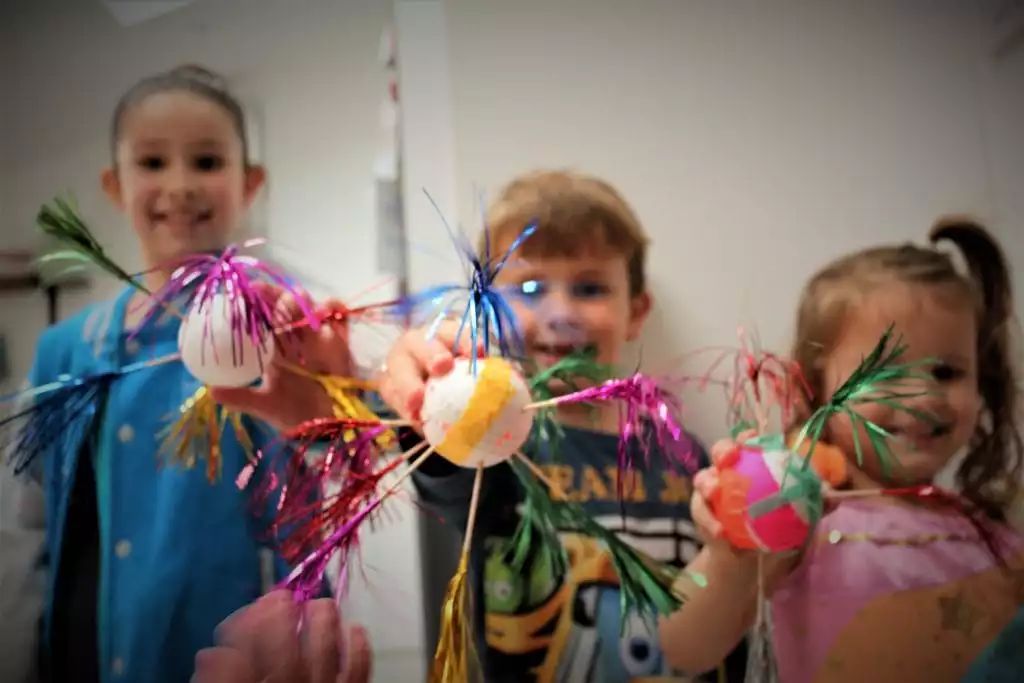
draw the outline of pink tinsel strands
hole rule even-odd
[[[627,378],[609,380],[599,385],[561,396],[551,401],[551,405],[616,401],[620,403],[620,437],[618,451],[618,485],[620,498],[623,492],[623,482],[626,476],[632,476],[635,468],[634,456],[630,446],[635,443],[643,454],[645,462],[649,462],[651,446],[655,442],[665,454],[670,465],[681,465],[688,471],[695,471],[697,467],[689,440],[684,435],[681,417],[682,404],[677,395],[663,386],[666,381],[639,372]]]
[[[188,257],[177,266],[167,284],[153,295],[157,306],[151,306],[138,328],[142,329],[192,287],[197,287],[188,298],[187,311],[209,314],[214,297],[222,294],[227,297],[233,340],[233,354],[239,353],[243,336],[247,336],[258,347],[263,346],[269,337],[273,337],[276,323],[273,302],[277,299],[269,299],[266,290],[260,284],[276,285],[293,297],[309,327],[319,329],[320,319],[316,316],[309,295],[279,271],[255,257],[241,254],[240,250],[262,244],[265,240],[257,239],[228,247],[219,255],[199,254]],[[242,359],[235,357],[233,362],[238,365]]]
[[[291,591],[296,602],[304,602],[320,594],[328,564],[335,553],[340,554],[343,574],[347,574],[348,560],[351,553],[358,545],[358,534],[361,524],[384,503],[385,497],[378,497],[367,504],[328,536],[323,543],[300,562],[282,584]]]

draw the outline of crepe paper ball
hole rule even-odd
[[[425,437],[438,453],[454,464],[468,468],[489,467],[509,459],[527,439],[532,425],[533,413],[524,409],[531,401],[529,390],[520,373],[505,359],[498,357],[477,359],[475,375],[469,359],[457,359],[451,373],[428,381],[421,413]]]
[[[201,304],[197,299],[182,322],[179,330],[178,345],[182,362],[191,375],[202,383],[212,387],[242,387],[250,385],[261,377],[274,355],[275,347],[270,330],[251,331],[244,329],[247,303],[241,298],[232,303],[227,295],[222,292],[213,295]]]
[[[805,467],[803,457],[784,449],[763,449],[757,446],[741,445],[736,460],[724,466],[719,466],[718,485],[711,499],[712,510],[722,525],[724,536],[736,548],[776,552],[798,549],[804,544],[813,526],[821,516],[823,509],[822,480],[812,467]]]

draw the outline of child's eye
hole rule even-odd
[[[202,171],[214,171],[224,167],[224,159],[218,155],[208,154],[206,155],[201,155],[195,158],[194,163],[196,169]]]
[[[955,380],[963,375],[963,371],[958,368],[947,363],[940,363],[934,365],[931,370],[932,375],[935,380],[939,382],[947,382]]]
[[[610,292],[610,288],[603,283],[597,282],[577,282],[572,287],[572,296],[575,298],[581,298],[586,299],[603,297]]]
[[[141,168],[147,170],[154,171],[163,169],[166,165],[165,159],[162,157],[154,155],[150,155],[142,157],[137,160],[137,165]]]
[[[518,289],[519,294],[527,298],[539,298],[543,296],[546,291],[545,284],[541,281],[537,280],[527,280],[519,284]]]

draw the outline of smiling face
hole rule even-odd
[[[551,255],[533,254],[528,258],[511,258],[496,280],[496,285],[508,293],[519,323],[528,354],[540,368],[549,367],[565,356],[582,349],[593,349],[599,363],[614,364],[621,360],[625,343],[636,339],[650,310],[651,300],[648,293],[631,294],[626,257],[609,249],[592,249],[573,255]],[[503,254],[510,244],[510,240],[495,253]]]
[[[116,166],[104,172],[103,187],[114,203],[127,214],[140,240],[146,264],[151,268],[167,268],[186,255],[222,249],[242,223],[246,212],[263,183],[264,173],[260,167],[246,165],[241,137],[234,121],[224,108],[210,99],[182,90],[153,93],[128,108],[121,119],[115,148]]]
[[[848,312],[836,343],[823,362],[825,386],[829,396],[872,349],[891,323],[908,348],[900,362],[934,360],[935,364],[923,366],[931,378],[898,389],[922,394],[902,401],[907,406],[934,415],[935,422],[924,421],[876,403],[861,405],[857,412],[892,433],[891,449],[898,463],[892,477],[899,483],[928,483],[969,441],[976,428],[982,403],[978,388],[977,363],[977,325],[973,305],[960,291],[947,286],[893,282],[864,294],[862,301]],[[852,459],[856,451],[853,430],[848,419],[836,417],[829,426],[829,439]],[[859,434],[865,457],[859,475],[874,483],[888,483],[880,463],[864,434]]]

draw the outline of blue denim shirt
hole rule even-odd
[[[177,361],[128,373],[115,380],[82,418],[86,429],[69,429],[57,435],[41,461],[47,520],[45,547],[49,564],[44,619],[44,648],[50,637],[69,497],[81,457],[92,457],[96,480],[100,546],[98,601],[98,634],[82,633],[83,639],[98,636],[100,677],[104,681],[188,681],[197,650],[212,644],[216,625],[235,610],[258,598],[264,586],[261,520],[244,492],[238,491],[233,479],[244,463],[245,453],[230,434],[223,444],[223,476],[215,483],[208,482],[202,465],[189,470],[162,461],[158,455],[161,431],[198,385]],[[125,312],[132,292],[128,289],[112,301],[90,307],[77,316],[45,331],[40,340],[30,381],[39,386],[64,373],[79,376],[113,370],[135,362],[177,352],[178,319],[166,315],[132,339],[124,329]],[[279,579],[288,568],[276,556],[275,573]]]

